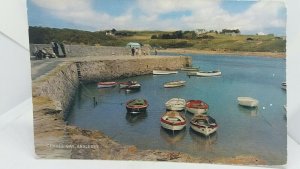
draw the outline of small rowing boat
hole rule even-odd
[[[148,104],[147,100],[143,99],[131,99],[133,100],[129,100],[126,104],[126,108],[128,113],[136,114],[138,113],[145,112],[148,106]]]
[[[185,71],[199,71],[199,68],[197,67],[183,67],[185,68],[181,68],[180,70]]]
[[[286,82],[282,82],[281,84],[281,88],[284,90],[287,90],[287,86]]]
[[[120,82],[118,83],[119,85],[120,90],[121,89],[125,89],[129,86],[135,84],[137,84],[137,81],[128,81],[126,82]]]
[[[185,99],[179,98],[173,98],[169,100],[165,103],[165,105],[167,110],[171,110],[180,111],[185,109],[186,102]]]
[[[174,131],[178,130],[182,130],[186,125],[186,118],[180,113],[176,111],[168,111],[164,113],[160,120],[161,124],[162,127],[166,129]]]
[[[98,82],[97,85],[98,88],[106,88],[115,87],[117,84],[117,82]]]
[[[187,75],[190,76],[195,76],[206,77],[219,76],[221,75],[221,71],[217,70],[213,70],[215,71],[201,71],[195,72],[197,71],[193,72],[188,72]]]
[[[257,107],[259,102],[259,101],[253,98],[249,97],[239,97],[237,98],[239,105],[249,107]]]
[[[130,89],[128,90],[140,89],[141,87],[141,85],[136,81],[130,81],[126,82],[119,82],[119,85],[120,89]]]
[[[165,83],[164,82],[164,87],[167,88],[171,88],[184,86],[186,82],[187,81],[173,81]]]
[[[179,72],[177,71],[169,71],[157,70],[153,70],[153,75],[163,75],[176,74]]]
[[[209,108],[208,104],[204,102],[201,100],[189,100],[188,102],[187,100],[186,106],[186,110],[191,113],[196,115],[197,114],[202,114],[207,112]]]
[[[215,120],[211,117],[207,115],[202,115],[198,114],[200,115],[196,115],[190,120],[191,127],[194,131],[198,132],[206,136],[208,136],[213,133],[218,129],[218,126]]]

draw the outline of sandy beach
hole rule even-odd
[[[236,51],[238,52],[230,51],[210,51],[204,50],[188,49],[180,48],[172,49],[168,48],[170,49],[162,49],[157,51],[160,52],[167,52],[181,54],[191,53],[194,54],[218,54],[227,55],[231,55],[236,56],[234,55],[251,56],[256,56],[267,57],[282,58],[286,58],[286,53],[278,52],[250,52]]]

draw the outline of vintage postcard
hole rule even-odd
[[[38,157],[43,158],[153,161],[250,165],[285,165],[287,160],[286,81],[286,7],[283,1],[174,0],[59,0],[28,0],[29,36],[31,60],[35,150]]]

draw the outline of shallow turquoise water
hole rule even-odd
[[[186,72],[181,72],[177,74],[161,76],[150,75],[140,76],[116,80],[120,81],[137,80],[143,85],[140,91],[133,93],[127,93],[117,87],[109,89],[97,89],[95,84],[88,84],[78,90],[74,104],[67,120],[71,124],[87,129],[93,129],[100,130],[117,141],[123,144],[135,145],[139,148],[144,149],[162,149],[179,151],[206,158],[223,157],[229,157],[239,155],[254,155],[266,160],[270,164],[281,164],[285,162],[286,158],[286,125],[285,112],[282,106],[286,104],[286,92],[281,89],[281,82],[285,81],[285,60],[276,58],[235,56],[209,55],[196,55],[190,54],[193,58],[193,66],[198,66],[203,70],[213,70],[218,69],[222,71],[222,76],[206,78],[186,76]],[[208,138],[206,138],[192,131],[188,124],[185,130],[174,134],[166,131],[160,127],[160,117],[165,110],[164,103],[172,97],[178,97],[188,99],[200,99],[209,104],[210,108],[208,114],[215,118],[219,126],[217,133]],[[143,98],[147,99],[150,105],[146,114],[142,114],[138,116],[131,116],[126,113],[125,102],[134,98]],[[258,109],[247,109],[238,105],[236,99],[239,96],[249,96],[258,99],[260,104]],[[178,88],[168,89],[163,88],[163,83],[171,80],[186,80],[186,86]],[[99,104],[94,108],[90,95],[95,95]],[[186,112],[187,120],[191,119],[192,115]]]

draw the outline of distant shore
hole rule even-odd
[[[181,54],[191,53],[194,54],[215,54],[230,55],[234,55],[251,56],[256,56],[267,57],[282,58],[286,58],[286,53],[280,52],[250,52],[236,51],[238,52],[230,51],[211,51],[203,50],[189,49],[179,48],[173,49],[167,48],[169,49],[162,49],[157,51],[160,52],[167,52]]]

